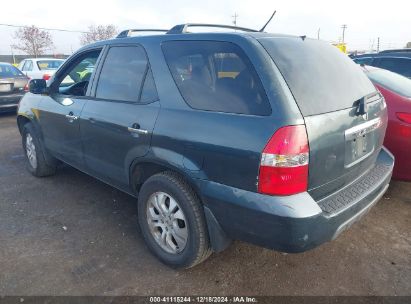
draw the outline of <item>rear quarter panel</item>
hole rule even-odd
[[[254,66],[263,84],[272,108],[272,114],[268,116],[256,116],[196,110],[189,107],[182,97],[170,73],[159,43],[155,41],[147,41],[143,44],[147,51],[160,98],[161,107],[152,138],[152,146],[150,156],[163,161],[186,172],[191,178],[211,180],[215,182],[251,191],[256,191],[259,165],[261,153],[269,139],[278,128],[285,125],[304,124],[303,120],[295,102],[289,103],[292,97],[288,89],[283,82],[271,59],[262,47],[254,39],[236,35],[228,37],[210,35],[200,35],[194,39],[186,35],[170,35],[169,40],[196,40],[227,41],[239,45],[247,55]]]

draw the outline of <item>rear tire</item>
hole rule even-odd
[[[56,171],[57,161],[53,157],[49,156],[50,161],[46,161],[45,156],[47,152],[44,149],[31,123],[28,123],[23,126],[22,133],[22,143],[26,158],[26,166],[29,172],[33,175],[37,177],[43,177],[47,176],[54,175]]]
[[[164,172],[152,176],[141,187],[138,199],[138,218],[142,233],[146,243],[152,253],[161,261],[165,264],[173,268],[190,268],[202,262],[208,258],[212,252],[209,241],[209,237],[204,215],[203,208],[198,197],[189,185],[177,174],[173,172]]]

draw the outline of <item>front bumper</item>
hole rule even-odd
[[[211,212],[225,234],[228,238],[240,240],[255,244],[264,247],[280,251],[293,253],[306,251],[335,238],[369,211],[371,207],[377,203],[387,189],[391,178],[394,161],[393,157],[384,147],[377,158],[375,168],[383,166],[386,170],[378,170],[380,175],[376,175],[374,168],[348,186],[327,198],[327,202],[317,202],[306,192],[290,196],[278,197],[259,194],[211,182],[202,182],[201,187],[205,207]],[[341,203],[341,197],[346,197],[345,191],[349,191],[349,200]],[[370,186],[364,188],[364,183]]]

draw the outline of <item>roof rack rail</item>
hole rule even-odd
[[[162,29],[129,29],[121,32],[115,37],[118,38],[124,38],[129,37],[132,33],[137,32],[165,32],[165,33],[169,31],[170,30]]]
[[[249,32],[258,32],[257,30],[241,27],[234,26],[228,25],[212,24],[192,23],[187,23],[185,24],[180,24],[175,26],[166,33],[169,34],[177,34],[188,33],[188,27],[205,27],[220,28],[224,28]]]

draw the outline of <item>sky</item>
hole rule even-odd
[[[18,1],[2,1],[0,24],[33,25],[38,27],[85,31],[91,25],[115,24],[119,31],[129,28],[170,28],[174,25],[187,22],[232,24],[234,14],[238,14],[237,25],[246,27],[260,29],[275,9],[277,14],[265,30],[268,32],[297,35],[305,35],[316,38],[319,30],[321,39],[331,42],[338,42],[342,37],[342,25],[346,23],[345,39],[349,50],[366,50],[377,46],[377,40],[380,36],[380,49],[404,47],[407,42],[411,40],[411,0],[391,0],[380,5],[378,0],[342,0],[338,1],[326,0],[278,0],[209,0],[205,1],[179,0],[168,1],[152,0],[147,1],[133,0],[72,0],[68,1],[54,0],[22,0]],[[80,47],[80,34],[50,31],[54,42],[54,48],[50,53],[70,54]],[[11,54],[11,46],[14,42],[13,35],[17,28],[0,26],[0,54]],[[19,54],[18,50],[13,53]]]

